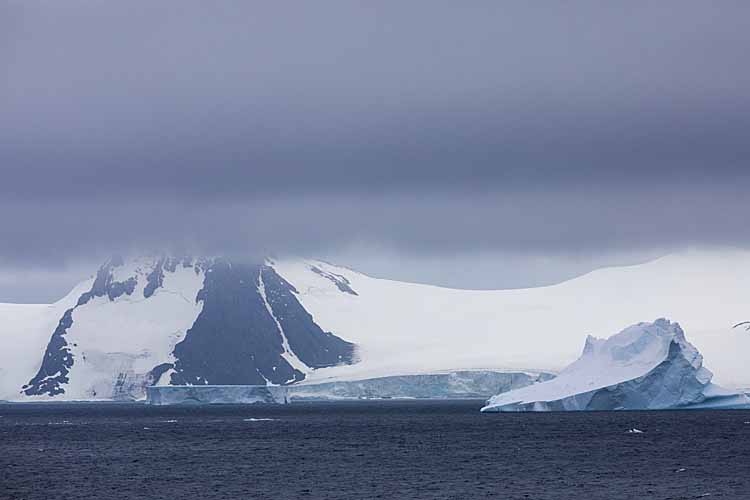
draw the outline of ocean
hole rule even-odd
[[[479,414],[482,401],[392,401],[327,403],[298,403],[282,406],[208,406],[152,407],[137,403],[0,404],[0,499],[155,499],[186,500],[225,499],[357,499],[376,498],[461,499],[484,498],[519,499],[750,499],[750,411],[700,411]]]

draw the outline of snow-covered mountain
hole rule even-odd
[[[13,346],[4,352],[0,365],[3,369],[0,396],[10,399],[27,398],[92,399],[113,399],[142,396],[145,386],[156,384],[283,384],[302,380],[307,372],[319,368],[348,363],[354,361],[354,346],[319,327],[297,301],[294,288],[269,266],[241,264],[223,259],[162,258],[139,258],[128,262],[115,259],[101,267],[95,277],[80,286],[59,303],[49,306],[2,306],[6,325],[3,329],[4,344]]]
[[[665,319],[659,319],[652,323],[641,323],[634,325],[607,339],[587,337],[581,357],[551,380],[498,394],[490,399],[482,411],[546,411],[697,408],[734,407],[750,407],[750,400],[744,393],[729,391],[711,382],[713,374],[703,366],[703,358],[696,348],[688,342],[680,326]]]
[[[750,372],[738,352],[750,352],[750,333],[731,326],[749,318],[750,252],[700,252],[694,251],[671,255],[642,265],[602,269],[554,286],[519,290],[478,291],[449,289],[373,278],[349,269],[318,261],[286,260],[253,265],[221,259],[145,258],[123,261],[113,260],[59,302],[49,305],[0,305],[0,399],[76,399],[141,397],[147,384],[267,384],[336,382],[415,374],[486,370],[532,373],[560,370],[578,357],[581,340],[588,334],[602,335],[650,318],[667,316],[678,319],[690,334],[691,342],[703,353],[721,383],[733,387],[750,386]]]

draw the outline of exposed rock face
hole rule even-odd
[[[352,289],[350,281],[343,275],[323,270],[317,266],[313,265],[309,267],[312,272],[331,281],[340,291],[356,296],[358,296],[358,293]]]
[[[332,334],[322,330],[296,298],[297,289],[277,273],[272,267],[262,266],[260,277],[263,285],[258,289],[264,293],[268,305],[291,349],[304,364],[312,368],[323,368],[353,361],[353,344],[346,342]]]
[[[172,385],[227,384],[247,385],[284,384],[304,379],[305,374],[292,364],[302,363],[311,368],[325,367],[352,361],[353,345],[321,329],[301,306],[293,294],[296,290],[267,266],[239,264],[221,260],[213,263],[207,271],[203,289],[198,294],[197,300],[203,302],[203,309],[183,341],[175,346],[174,353],[176,360],[171,378]]]
[[[653,323],[638,323],[605,340],[588,337],[580,358],[552,380],[494,396],[482,411],[558,411],[581,410],[661,409],[750,406],[750,400],[743,394],[725,390],[711,383],[712,373],[702,366],[703,357],[686,339],[680,325],[660,318]]]

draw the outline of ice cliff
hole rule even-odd
[[[494,394],[530,385],[553,377],[551,373],[501,372],[486,370],[473,370],[426,374],[402,375],[361,380],[295,384],[282,386],[232,385],[158,386],[146,387],[148,404],[159,405],[186,404],[237,404],[260,403],[285,403],[293,401],[328,401],[370,399],[484,399]]]
[[[567,367],[554,379],[496,395],[490,399],[482,411],[489,412],[512,411],[539,411],[663,409],[734,407],[750,406],[750,399],[743,394],[724,389],[712,383],[712,373],[703,366],[703,358],[696,348],[686,340],[684,332],[678,324],[664,319],[659,319],[652,323],[641,323],[631,326],[607,339],[599,339],[589,336],[579,359]]]
[[[276,404],[284,404],[288,402],[287,395],[287,388],[283,386],[219,385],[204,385],[200,386],[151,386],[146,388],[147,394],[147,402],[152,405],[201,404],[253,404],[257,403]]]
[[[530,385],[536,382],[548,380],[554,376],[550,373],[502,372],[487,370],[462,370],[453,372],[392,376],[358,380],[300,384],[288,386],[290,400],[296,401],[305,400],[387,399],[483,399],[491,395]]]

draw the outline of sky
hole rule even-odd
[[[748,62],[750,4],[744,1],[572,2],[474,1],[467,5],[448,1],[314,2],[66,2],[6,0],[0,3],[0,301],[54,301],[110,253],[168,251],[239,256],[294,255],[322,256],[380,276],[468,288],[535,286],[559,281],[603,265],[637,262],[688,246],[749,246],[746,215],[750,182],[750,66]]]

